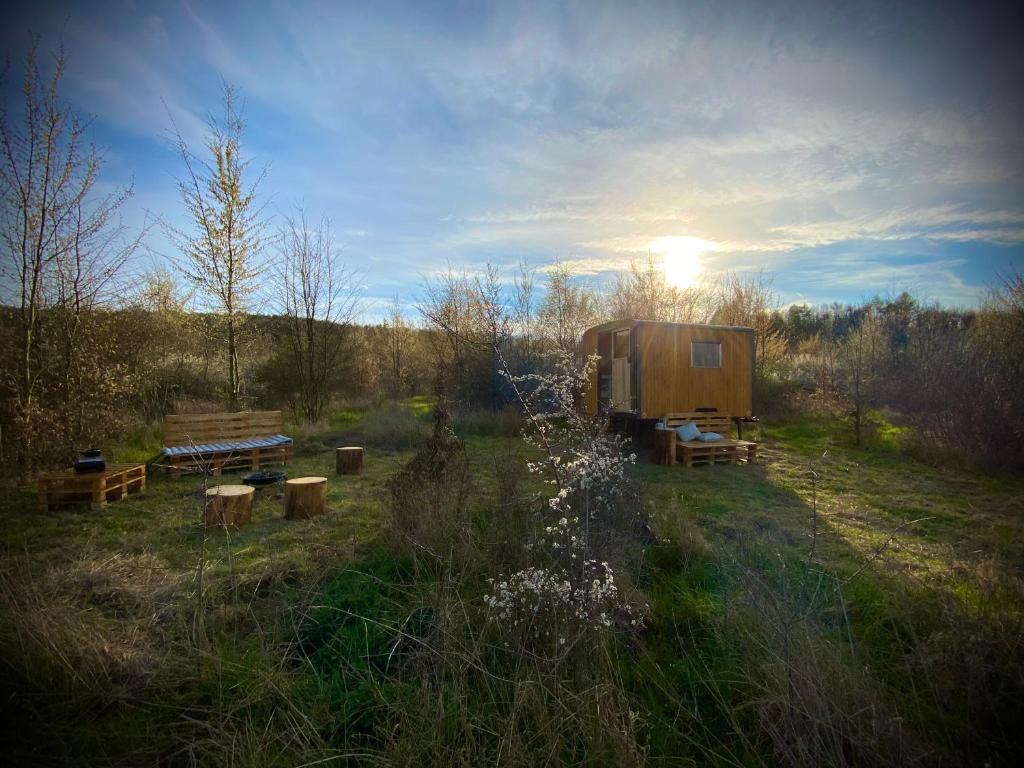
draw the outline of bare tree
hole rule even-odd
[[[243,159],[241,146],[245,125],[238,103],[238,89],[225,83],[223,90],[223,115],[219,120],[211,116],[207,121],[206,158],[199,157],[190,148],[172,120],[175,147],[185,166],[185,175],[177,184],[191,226],[188,230],[166,226],[168,237],[184,255],[180,270],[223,315],[225,352],[228,374],[228,408],[237,410],[241,388],[239,357],[240,336],[263,266],[260,259],[266,243],[267,222],[263,206],[257,204],[256,191],[267,173],[264,167],[250,184],[244,180],[251,161]]]
[[[517,342],[519,368],[526,372],[535,369],[538,341],[536,337],[537,327],[536,287],[535,270],[529,268],[525,260],[520,263],[519,272],[514,281],[514,294],[512,310],[513,335]]]
[[[405,386],[410,329],[403,315],[401,304],[396,296],[390,305],[384,324],[386,357],[388,372],[387,376],[389,389],[392,395],[397,397],[403,392]]]
[[[633,319],[693,323],[709,322],[716,306],[714,293],[701,285],[681,288],[670,284],[660,263],[651,256],[642,262],[632,261],[629,270],[618,274],[612,289],[605,302],[604,314],[607,319]]]
[[[477,338],[482,337],[483,344],[479,346],[478,353],[484,355],[489,379],[485,395],[486,405],[492,408],[499,407],[501,400],[501,374],[499,368],[499,356],[503,348],[511,337],[513,319],[502,293],[498,270],[493,264],[487,264],[483,275],[475,278],[471,304],[473,311],[473,324],[477,332]]]
[[[841,384],[850,401],[855,440],[858,447],[862,445],[865,412],[875,392],[880,356],[884,348],[881,323],[874,305],[866,305],[860,318],[848,331],[838,348],[837,353],[841,368]]]
[[[17,327],[17,363],[12,382],[15,396],[15,416],[25,442],[22,447],[29,456],[41,384],[47,375],[50,389],[62,393],[65,402],[72,397],[82,373],[83,347],[89,343],[82,333],[82,319],[107,298],[116,276],[141,241],[142,233],[129,238],[116,213],[132,194],[131,186],[97,197],[93,192],[103,161],[102,153],[84,141],[87,125],[58,94],[65,67],[63,48],[54,56],[52,76],[44,80],[38,64],[38,39],[34,40],[25,61],[22,88],[23,104],[17,119],[12,119],[5,102],[0,114],[0,301],[15,307]]]
[[[561,263],[555,263],[548,271],[545,297],[538,312],[537,320],[546,345],[551,348],[570,355],[574,355],[581,335],[595,320],[597,313],[597,303],[593,294],[574,280],[574,275],[568,267]]]
[[[277,241],[280,257],[280,294],[283,313],[290,321],[290,337],[296,365],[295,372],[298,388],[298,409],[309,424],[319,420],[330,397],[330,381],[339,365],[345,341],[345,327],[357,314],[361,287],[359,279],[343,262],[340,250],[334,246],[330,220],[324,217],[314,226],[309,223],[303,210],[299,208],[286,219]]]
[[[435,388],[444,393],[457,384],[465,368],[468,340],[472,335],[472,287],[466,274],[457,274],[449,264],[447,271],[433,280],[426,280],[424,287],[425,295],[417,309],[434,330],[429,337],[432,344],[437,365],[438,380]]]
[[[431,327],[438,374],[438,392],[488,407],[499,405],[501,384],[494,350],[506,346],[511,335],[513,319],[502,291],[498,270],[488,263],[483,274],[473,277],[464,273],[458,274],[451,268],[437,280],[427,282],[425,286],[426,296],[417,308]]]
[[[776,319],[777,296],[774,292],[771,277],[761,271],[745,279],[735,274],[728,274],[721,281],[719,304],[712,321],[719,324],[749,327],[754,330],[756,351],[756,373],[759,380],[764,380],[777,372],[787,353],[787,344],[782,325]]]

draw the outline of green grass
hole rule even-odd
[[[304,437],[288,474],[329,477],[328,514],[303,523],[283,520],[280,492],[259,492],[251,526],[228,533],[201,529],[202,478],[151,473],[145,494],[96,511],[38,512],[31,489],[8,489],[0,502],[2,683],[14,693],[0,708],[21,748],[52,748],[53,756],[93,764],[149,762],[288,765],[378,749],[398,702],[415,700],[419,682],[401,672],[407,647],[397,642],[396,625],[413,636],[430,626],[419,591],[433,588],[379,539],[387,517],[387,480],[406,462],[429,420],[430,398],[410,398],[397,405],[332,411],[321,430]],[[684,516],[710,547],[648,543],[633,578],[650,607],[648,629],[637,642],[613,648],[621,684],[641,718],[638,732],[651,763],[748,764],[781,760],[764,732],[756,683],[773,673],[748,643],[771,628],[747,584],[752,573],[780,606],[815,604],[806,623],[850,675],[821,683],[846,688],[865,669],[920,742],[940,753],[1000,761],[1020,750],[1007,726],[1016,709],[978,721],[990,704],[1012,702],[1018,691],[997,672],[1021,661],[1010,639],[1022,610],[1020,582],[1024,575],[1024,479],[929,467],[902,452],[903,431],[880,418],[870,447],[855,449],[845,424],[811,417],[765,423],[757,430],[763,459],[757,466],[655,467],[643,453],[631,471],[643,490],[643,504]],[[501,469],[520,465],[529,451],[507,431],[474,413],[454,426],[465,439],[471,471],[470,506],[477,521],[495,515]],[[333,446],[357,441],[367,444],[365,472],[357,476],[335,477]],[[160,442],[157,430],[139,430],[113,457],[140,460]],[[823,599],[813,592],[822,570],[846,584]],[[992,700],[962,700],[973,676],[991,692]],[[818,537],[810,537],[816,493]],[[534,478],[523,478],[527,490],[540,490]]]
[[[430,414],[436,400],[435,396],[423,395],[418,395],[405,398],[400,401],[402,405],[410,409],[419,416],[426,416]]]
[[[1022,749],[1006,729],[1019,712],[1019,688],[1002,689],[1024,666],[1018,635],[1024,599],[1020,581],[1024,574],[1024,479],[932,468],[897,450],[897,427],[863,450],[853,447],[846,425],[819,418],[764,424],[760,430],[760,465],[739,467],[665,468],[643,463],[636,468],[651,502],[658,505],[678,504],[697,516],[724,572],[737,573],[753,562],[761,579],[779,579],[776,563],[787,562],[792,575],[810,557],[813,508],[816,496],[818,534],[814,542],[814,574],[823,569],[841,581],[858,574],[843,590],[842,602],[820,600],[816,618],[822,636],[845,646],[848,625],[850,641],[919,737],[941,749],[983,756],[1002,737],[1010,746],[996,762]],[[713,680],[729,676],[729,654],[713,652],[704,644],[700,656],[711,663]],[[995,655],[974,667],[966,648],[975,643]],[[730,592],[727,579],[708,587],[712,596]],[[693,597],[672,597],[673,606],[694,605]],[[808,591],[796,586],[793,601],[798,602]],[[991,685],[992,701],[984,700],[986,685]],[[715,605],[705,597],[697,606]],[[691,613],[699,621],[708,611]],[[971,685],[972,678],[990,681]],[[675,583],[672,574],[659,577]]]

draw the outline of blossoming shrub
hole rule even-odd
[[[626,441],[619,436],[605,432],[601,423],[582,414],[577,405],[597,361],[592,357],[581,370],[565,357],[555,362],[552,373],[507,377],[521,399],[526,419],[524,438],[543,453],[543,459],[528,464],[529,472],[543,476],[552,489],[537,517],[540,523],[528,545],[531,563],[525,568],[490,581],[492,589],[484,598],[490,621],[499,629],[502,644],[538,651],[556,651],[562,646],[575,644],[583,635],[619,627],[639,627],[639,613],[624,599],[607,558],[598,560],[615,531],[621,505],[631,497],[625,466],[635,460],[635,454],[626,454]]]
[[[485,597],[493,619],[503,628],[504,644],[544,651],[556,651],[591,631],[609,629],[614,624],[636,626],[638,621],[631,606],[623,601],[614,580],[614,575],[608,563],[588,559],[582,562],[583,579],[571,580],[566,572],[530,567],[512,574],[502,581],[491,580],[493,592]]]

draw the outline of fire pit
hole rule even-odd
[[[243,483],[257,488],[270,486],[282,481],[285,477],[285,473],[280,471],[265,470],[247,474],[242,477]]]

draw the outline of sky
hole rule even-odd
[[[346,261],[363,275],[365,317],[376,318],[394,297],[411,309],[426,280],[449,267],[474,273],[490,262],[510,281],[521,260],[541,271],[560,260],[597,285],[634,260],[653,258],[680,284],[731,273],[770,275],[779,304],[852,302],[909,289],[925,301],[972,307],[1009,271],[1024,270],[1024,60],[1011,4],[953,3],[514,2],[141,2],[96,0],[86,3],[9,3],[0,14],[0,41],[10,63],[2,90],[9,105],[17,102],[22,60],[33,32],[49,52],[62,40],[67,58],[64,97],[92,119],[90,136],[105,154],[101,190],[134,182],[135,195],[123,211],[129,226],[139,227],[146,216],[181,225],[185,218],[174,186],[183,169],[168,140],[172,117],[188,142],[200,147],[206,118],[217,111],[223,81],[241,87],[248,126],[245,148],[255,167],[268,166],[261,193],[276,221],[298,203],[312,216],[328,215]],[[172,250],[159,227],[151,227],[134,268],[160,264]]]

